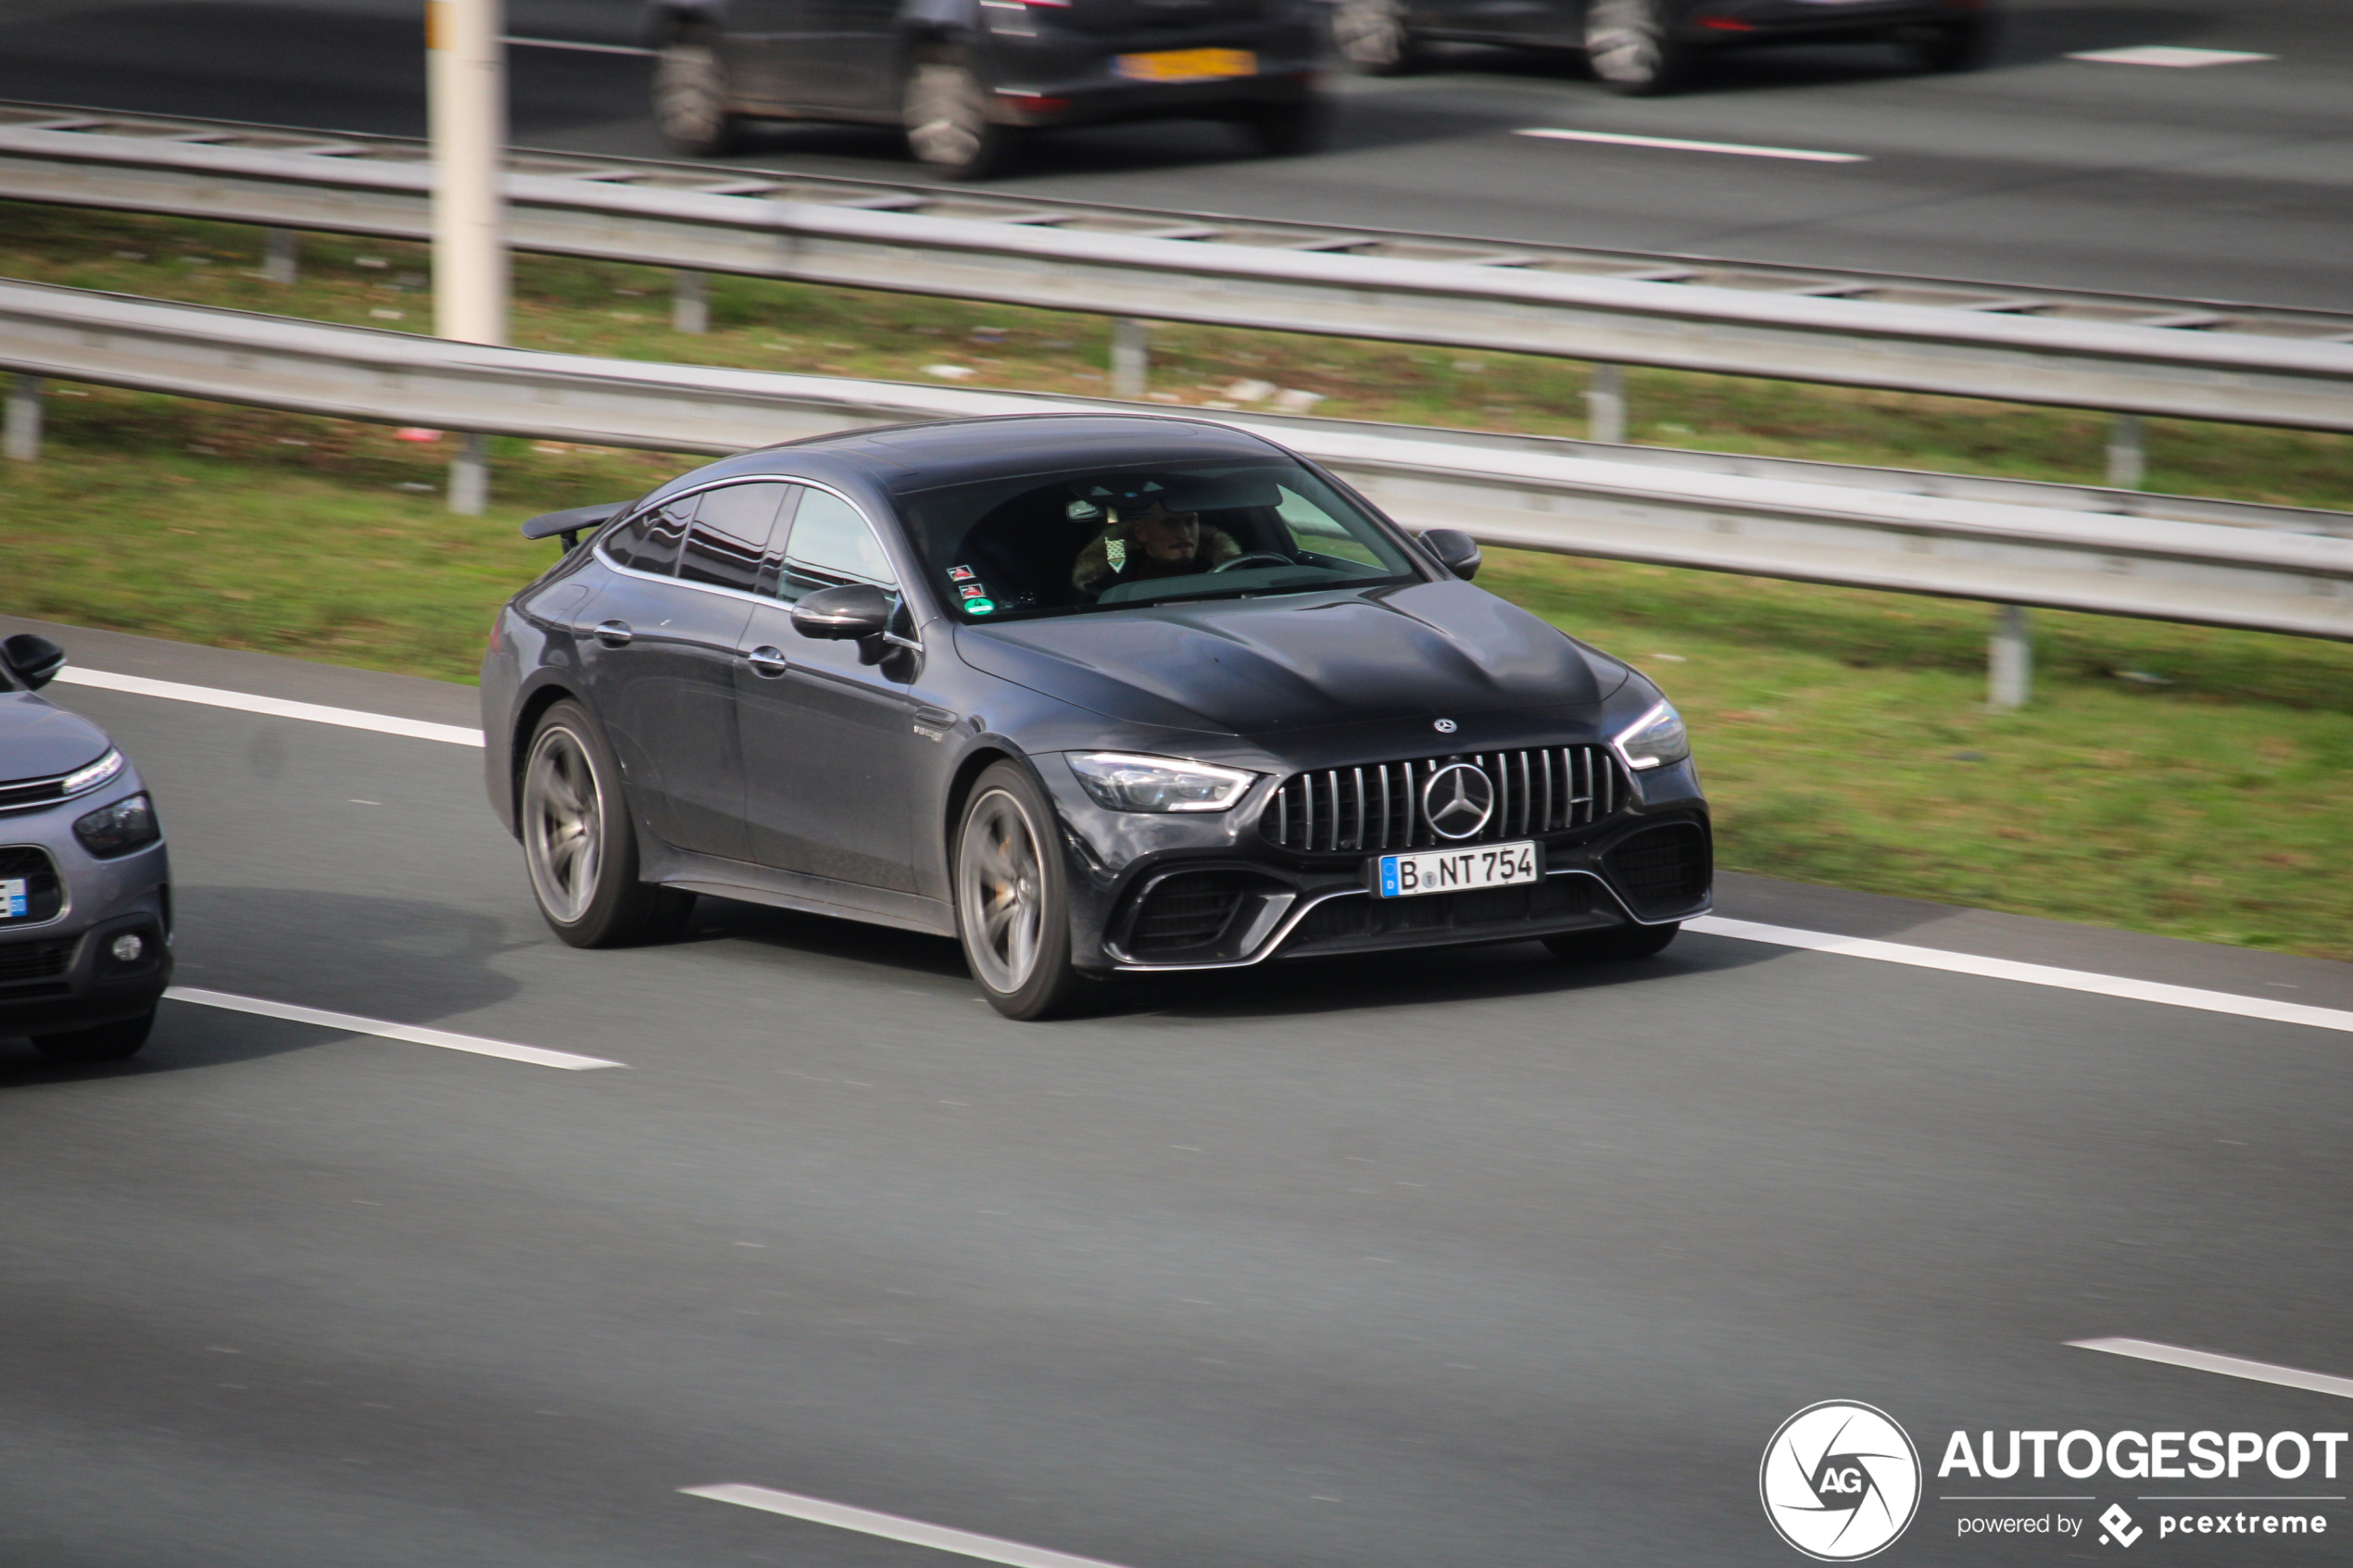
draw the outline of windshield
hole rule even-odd
[[[965,619],[987,620],[1096,612],[1184,598],[1287,594],[1415,581],[1419,576],[1405,552],[1360,508],[1295,461],[1263,460],[1096,469],[1005,478],[921,492],[900,498],[910,534],[944,598]]]

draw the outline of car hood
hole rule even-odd
[[[75,770],[103,757],[111,744],[104,732],[84,719],[57,708],[31,692],[0,692],[0,782],[50,777]]]
[[[1569,709],[1595,705],[1625,680],[1626,667],[1584,648],[1540,619],[1466,582],[1445,581],[1369,592],[1182,603],[955,630],[958,655],[977,669],[1111,717],[1148,725],[1253,734],[1385,720],[1450,717],[1510,709]]]

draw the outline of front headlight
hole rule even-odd
[[[1684,760],[1692,755],[1687,729],[1678,711],[1668,702],[1661,701],[1611,740],[1630,771],[1643,771]]]
[[[1114,753],[1065,754],[1071,768],[1088,795],[1105,808],[1115,810],[1151,812],[1206,812],[1227,810],[1240,799],[1257,775],[1252,772],[1175,759]]]
[[[96,859],[111,858],[156,842],[161,834],[149,797],[141,793],[87,813],[73,822],[73,832],[86,850]]]

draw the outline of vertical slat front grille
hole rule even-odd
[[[1284,848],[1309,853],[1378,852],[1523,838],[1588,826],[1610,816],[1626,803],[1629,792],[1606,747],[1572,746],[1364,765],[1295,774],[1282,784],[1261,819],[1262,835]],[[1485,826],[1468,838],[1442,839],[1430,828],[1422,809],[1422,793],[1432,774],[1454,762],[1469,762],[1485,773],[1493,792],[1493,806]]]

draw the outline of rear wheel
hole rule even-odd
[[[954,845],[955,904],[958,930],[972,973],[992,1007],[1008,1018],[1043,1019],[1070,1010],[1087,984],[1071,964],[1070,909],[1052,810],[1036,784],[1018,766],[1000,762],[984,772],[975,784]]]
[[[59,1064],[84,1064],[124,1060],[137,1053],[145,1043],[157,1013],[154,1008],[136,1017],[76,1031],[33,1036],[32,1045],[44,1060]]]
[[[984,180],[1002,168],[1012,152],[1013,131],[988,117],[989,96],[976,71],[960,53],[941,50],[917,58],[905,79],[902,94],[903,121],[910,152],[931,171],[954,181]]]
[[[1265,157],[1290,157],[1312,151],[1319,144],[1324,124],[1322,106],[1312,97],[1290,102],[1252,107],[1239,122],[1255,151]]]
[[[635,839],[616,762],[597,724],[578,704],[563,700],[549,709],[535,729],[524,769],[519,822],[534,894],[548,924],[567,944],[586,948],[661,941],[679,934],[693,912],[694,895],[640,881]]]
[[[1680,929],[1680,922],[1657,925],[1629,924],[1603,930],[1562,933],[1542,938],[1543,943],[1556,957],[1571,962],[1591,962],[1633,960],[1655,957],[1672,942]]]
[[[1404,0],[1336,0],[1329,21],[1334,49],[1349,66],[1365,74],[1379,76],[1403,74],[1416,69],[1421,58],[1420,44],[1409,27]]]
[[[1982,14],[1938,26],[1922,28],[1901,36],[1923,69],[1941,74],[1974,69],[1986,61],[1994,43],[1994,24],[1989,18]]]
[[[654,67],[652,94],[654,119],[661,132],[677,150],[694,157],[719,157],[736,150],[741,144],[744,121],[731,111],[728,76],[715,40],[704,35],[688,35],[673,41],[659,51]]]
[[[1592,74],[1613,90],[1627,95],[1656,95],[1673,92],[1689,78],[1692,52],[1673,36],[1672,26],[1662,0],[1588,0],[1584,19],[1584,46]]]

